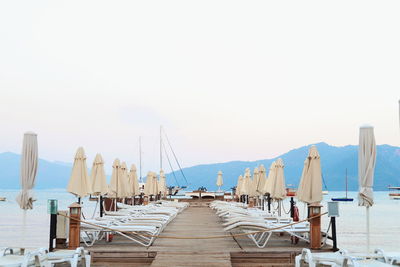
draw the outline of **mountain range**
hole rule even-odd
[[[191,189],[196,189],[201,186],[205,187],[209,190],[216,190],[216,184],[217,173],[220,169],[223,173],[224,184],[222,188],[227,190],[236,185],[238,176],[244,173],[245,168],[249,168],[253,169],[263,163],[267,170],[272,162],[278,158],[282,158],[285,164],[285,175],[286,183],[291,185],[297,188],[301,175],[304,161],[307,156],[310,144],[290,151],[275,158],[252,161],[234,161],[222,163],[196,165],[182,169],[188,183],[186,183],[185,179],[180,171],[171,172],[167,174],[167,184],[172,185],[178,184],[182,186],[186,185]],[[358,186],[357,169],[358,146],[351,145],[340,147],[332,146],[325,143],[317,143],[316,145],[321,156],[321,162],[324,184],[324,190],[340,191],[345,189],[345,174],[346,168],[348,175],[348,188],[352,191],[357,190]],[[400,185],[400,148],[388,145],[377,145],[377,158],[375,174],[374,190],[386,190],[388,185]],[[53,161],[55,162],[40,159],[36,185],[36,189],[65,188],[71,173],[72,164],[63,162]],[[19,178],[20,155],[9,152],[0,153],[0,189],[16,189],[20,187]]]

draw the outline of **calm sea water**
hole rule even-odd
[[[0,195],[7,198],[7,202],[0,202],[0,246],[48,247],[49,217],[47,213],[47,199],[58,199],[59,210],[64,210],[77,199],[63,190],[39,190],[35,192],[37,200],[34,204],[34,209],[24,213],[19,207],[15,200],[18,191],[14,190],[2,190]],[[374,192],[375,200],[375,205],[370,209],[371,241],[371,248],[382,248],[386,250],[399,250],[400,234],[400,200],[391,200],[388,196],[388,192]],[[353,251],[364,251],[366,242],[366,213],[365,208],[357,206],[357,192],[349,192],[349,196],[356,200],[350,203],[339,203],[340,216],[337,220],[338,246]],[[95,206],[95,202],[89,202],[88,199],[83,199],[83,211],[86,217],[92,217]],[[324,206],[331,197],[342,197],[346,194],[343,192],[330,192],[329,195],[324,196]],[[305,217],[305,209],[303,203],[298,203],[301,218]],[[329,217],[323,217],[323,229],[326,229],[329,221]],[[289,201],[285,199],[284,206],[287,211],[289,210]]]

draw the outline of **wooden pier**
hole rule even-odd
[[[262,249],[257,248],[246,236],[212,239],[177,239],[157,238],[151,247],[145,248],[117,235],[111,243],[99,242],[92,247],[86,248],[91,251],[94,266],[152,266],[156,267],[173,266],[205,266],[210,267],[214,266],[225,267],[231,266],[238,267],[265,266],[277,266],[281,267],[294,266],[294,257],[301,252],[302,248],[310,246],[303,241],[295,245],[291,243],[290,237],[286,235],[282,236],[275,235],[269,242],[266,248]],[[199,237],[225,235],[220,218],[204,202],[197,205],[193,204],[176,217],[162,232],[160,236],[192,236]]]

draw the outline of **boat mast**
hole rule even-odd
[[[141,135],[139,138],[139,169],[140,181],[142,184],[142,159],[141,155],[142,157],[141,142]]]
[[[348,196],[347,192],[348,190],[348,184],[347,171],[347,167],[346,169],[346,176],[345,180],[346,184],[346,200]]]
[[[162,144],[163,146],[162,141],[162,126],[160,126],[160,172],[162,169]]]

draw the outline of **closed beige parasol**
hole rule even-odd
[[[127,165],[126,162],[122,162],[120,166],[120,170],[121,174],[120,173],[121,183],[121,197],[127,198],[125,197],[131,197],[133,194],[131,186],[129,185],[129,181]]]
[[[73,194],[78,197],[82,198],[92,193],[92,188],[90,180],[88,173],[86,161],[86,156],[83,148],[79,147],[76,153],[72,170],[72,173],[67,187],[67,191]]]
[[[314,203],[318,203],[323,199],[322,192],[322,176],[320,160],[320,156],[318,152],[317,147],[313,145],[310,147],[308,155],[305,161],[299,186],[295,196],[299,199],[298,200],[309,204]]]
[[[156,186],[154,183],[154,173],[149,171],[146,178],[146,182],[144,186],[144,194],[148,196],[155,195],[156,193],[156,191],[154,190]]]
[[[222,175],[223,175],[222,171],[218,171],[217,179],[216,184],[218,188],[218,191],[220,191],[220,189],[223,184],[223,179]]]
[[[265,185],[266,181],[266,170],[263,164],[261,164],[259,168],[259,181],[257,185],[256,190],[257,191],[259,195],[264,195],[266,192],[264,190]]]
[[[241,194],[244,195],[249,195],[252,181],[251,178],[251,172],[249,168],[247,168],[246,167],[245,172],[243,179],[241,190]]]
[[[253,172],[253,177],[251,187],[251,195],[252,197],[259,196],[260,194],[258,187],[260,183],[259,171],[258,167],[256,167]]]
[[[374,175],[376,160],[376,146],[374,134],[374,128],[368,125],[360,127],[359,141],[358,162],[359,195],[358,193],[359,206],[366,206],[367,238],[367,252],[371,251],[370,250],[370,237],[369,214],[369,209],[373,204],[373,191]]]
[[[270,194],[272,191],[272,183],[274,179],[275,175],[276,168],[275,164],[276,165],[275,161],[271,163],[269,170],[268,177],[265,182],[264,185],[263,192],[266,193]]]
[[[236,189],[235,193],[237,196],[241,196],[242,194],[243,177],[241,174],[238,178]]]
[[[132,192],[134,197],[135,196],[140,195],[140,191],[138,179],[137,174],[137,170],[135,165],[133,164],[132,163],[131,168],[129,174],[129,179],[130,185],[132,188]]]
[[[275,169],[273,179],[271,182],[271,188],[270,197],[275,200],[282,200],[286,198],[286,188],[284,172],[284,165],[283,161],[280,157],[275,163]]]
[[[166,177],[163,170],[160,170],[160,176],[159,174],[160,178],[158,187],[159,193],[160,191],[162,195],[166,194],[167,190],[166,185],[167,187],[166,182]]]
[[[112,198],[116,198],[121,197],[121,192],[120,188],[121,186],[121,182],[120,173],[121,175],[120,168],[120,162],[118,158],[114,160],[113,165],[112,174],[108,190],[108,196]]]
[[[108,193],[106,192],[108,191],[106,177],[104,167],[104,162],[102,157],[100,154],[96,154],[92,167],[91,172],[91,176],[92,194],[96,196],[103,196]]]

